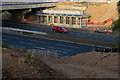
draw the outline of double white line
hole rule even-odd
[[[20,29],[18,28],[14,28],[2,27],[2,29],[10,30],[14,31],[18,31],[31,33],[38,34],[48,34],[44,32],[33,31]]]

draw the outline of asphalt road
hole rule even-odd
[[[46,50],[55,51],[57,50],[59,54],[59,57],[66,56],[71,56],[81,53],[91,52],[93,48],[97,48],[104,49],[104,47],[93,46],[89,45],[75,43],[60,41],[52,40],[39,38],[27,36],[20,35],[14,34],[2,33],[2,40],[3,44],[7,44],[7,45],[16,47],[17,48],[33,49]]]
[[[103,34],[89,33],[77,31],[75,31],[68,30],[68,32],[69,33],[65,34],[60,33],[52,32],[52,28],[50,27],[40,25],[42,26],[34,24],[20,24],[12,23],[4,22],[3,21],[2,26],[6,27],[10,27],[22,29],[36,31],[45,32],[51,34],[63,35],[67,37],[67,36],[80,38],[84,38],[88,39],[101,41],[110,42],[116,42],[117,41],[117,37],[116,39],[117,35],[113,37],[114,36]],[[119,40],[120,42],[120,39]]]

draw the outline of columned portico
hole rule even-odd
[[[41,13],[37,15],[40,16],[41,19],[39,19],[41,23],[50,24],[48,25],[53,24],[58,25],[62,25],[66,27],[70,27],[79,28],[83,27],[82,28],[86,26],[86,22],[88,21],[88,17],[90,16],[86,16],[78,14],[66,14],[58,13],[60,14],[56,13]]]
[[[57,21],[59,25],[60,23],[60,16],[56,16],[58,17]]]
[[[54,24],[54,16],[52,16],[52,24]]]

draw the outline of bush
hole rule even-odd
[[[113,29],[116,30],[120,30],[120,19],[118,19],[118,20],[113,22],[114,26]]]
[[[117,4],[118,8],[118,12],[120,13],[120,0]]]
[[[8,45],[4,44],[2,44],[2,48],[9,48],[10,50],[10,47]]]

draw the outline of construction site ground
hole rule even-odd
[[[76,3],[72,2],[67,2],[69,3],[64,2],[60,2],[56,7],[58,9],[65,9],[66,6],[66,10],[70,9],[74,10],[74,8],[77,8],[79,11],[80,9],[85,11],[84,12],[90,15],[89,20],[89,22],[103,22],[108,19],[111,18],[113,18],[113,20],[108,22],[109,23],[107,23],[103,25],[87,25],[87,29],[93,31],[94,29],[95,27],[96,29],[99,28],[99,31],[104,31],[106,28],[106,30],[110,30],[112,25],[112,22],[117,20],[119,16],[118,14],[117,3],[118,2],[104,3],[96,4],[90,5],[92,4],[88,5],[85,9],[81,9],[85,7],[83,6],[74,6],[72,5]]]
[[[93,4],[94,5],[90,4],[86,6],[88,7],[84,10],[86,14],[87,12],[90,16],[89,20],[92,22],[102,22],[112,17],[114,19],[112,20],[117,20],[118,18],[118,17],[117,2],[110,2],[112,3],[107,3]],[[59,9],[65,9],[65,7],[71,7],[68,9],[75,10],[79,10],[83,7],[85,6],[74,6],[72,5],[76,3],[73,2],[62,2],[58,3],[58,5],[54,8]],[[77,7],[77,9],[72,8],[74,7]],[[67,8],[66,9],[67,11]]]
[[[5,48],[3,48],[2,51],[2,77],[3,79],[7,79],[7,80],[11,78],[58,78],[62,77],[65,78],[66,76],[60,73],[55,71],[47,65],[40,60],[40,58],[37,58],[33,56],[32,57],[27,55],[26,55],[22,52],[17,51]]]
[[[104,57],[104,54],[100,54],[96,52],[92,52],[80,54],[73,56],[69,56],[63,57],[59,59],[51,59],[37,58],[33,56],[31,57],[27,55],[24,55],[24,53],[16,51],[9,49],[3,48],[2,51],[3,59],[3,63],[2,65],[3,69],[2,74],[3,78],[117,78],[118,76],[118,54],[116,53],[110,53],[110,55],[106,57]]]
[[[69,77],[70,78],[118,78],[118,54],[116,53],[110,53],[110,55],[106,57],[104,57],[104,54],[100,54],[97,52],[91,52],[87,53],[80,54],[73,56],[69,56],[63,57],[59,59],[55,60],[45,60],[44,58],[43,62],[44,62],[54,69],[55,70],[63,73]]]

